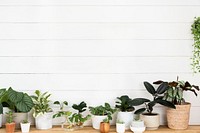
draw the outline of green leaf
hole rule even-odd
[[[136,114],[142,114],[146,109],[147,108],[142,108],[137,110],[133,113]]]
[[[148,82],[144,82],[144,85],[149,93],[153,95],[155,95],[156,92],[154,87],[149,83]]]
[[[162,105],[170,108],[174,108],[175,109],[176,108],[174,104],[168,101],[160,99],[157,99],[156,102]]]
[[[134,106],[138,106],[144,104],[146,102],[150,102],[150,100],[149,99],[141,98],[135,98],[134,100],[133,98],[132,105]]]
[[[166,82],[164,82],[158,87],[157,92],[158,94],[162,94],[166,91],[168,87],[168,83]]]
[[[0,102],[0,114],[3,114],[3,106]]]
[[[25,93],[23,96],[22,100],[21,101],[16,103],[16,107],[19,111],[24,112],[28,112],[32,109],[33,105],[33,102],[31,98]]]
[[[69,104],[67,103],[69,102],[65,101],[62,103],[67,106]]]
[[[56,104],[60,105],[60,102],[58,101],[56,101],[52,104]]]

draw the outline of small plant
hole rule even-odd
[[[53,103],[60,106],[60,110],[63,110],[64,108],[64,106],[68,106],[68,102],[66,101],[62,102],[62,103],[58,101],[56,101]]]
[[[107,115],[107,120],[109,120],[107,121],[112,120],[112,116],[111,115],[116,112],[116,109],[111,108],[110,104],[109,103],[105,103],[103,107],[102,105],[95,107],[89,107],[89,109],[91,113],[91,114],[100,116],[104,116]]]
[[[38,89],[37,91],[36,89],[35,94],[34,96],[31,96],[33,100],[34,105],[33,107],[34,111],[33,116],[36,117],[45,113],[52,112],[52,108],[51,110],[49,103],[50,102],[49,97],[52,95],[47,93],[49,92],[41,93]]]
[[[92,117],[89,115],[88,115],[84,117],[82,114],[85,110],[86,111],[87,106],[85,102],[83,100],[81,103],[77,105],[78,104],[73,104],[72,108],[78,111],[78,113],[75,113],[69,118],[70,122],[75,123],[75,126],[82,126],[84,123],[86,121]]]
[[[140,114],[144,112],[145,111],[147,111],[151,116],[153,109],[153,108],[157,103],[171,108],[175,108],[174,104],[171,103],[171,102],[164,100],[163,99],[163,93],[167,90],[168,86],[169,85],[165,82],[161,83],[158,87],[156,91],[155,88],[148,82],[144,82],[144,85],[146,89],[153,97],[153,99],[151,100],[144,98],[137,98],[133,99],[133,102],[135,106],[136,106],[140,105],[145,104],[145,107],[137,110],[136,112],[135,110],[135,114]]]
[[[13,123],[14,121],[13,120],[14,116],[12,111],[8,111],[10,112],[6,112],[6,122],[9,123]]]
[[[121,111],[123,112],[127,112],[134,111],[135,110],[134,105],[134,103],[132,99],[130,98],[128,97],[130,96],[124,95],[120,97],[117,97],[118,101],[116,101],[116,106],[115,107]]]
[[[190,26],[192,27],[191,30],[193,35],[194,41],[193,48],[194,46],[193,53],[193,57],[190,59],[192,59],[192,63],[191,65],[194,73],[200,72],[200,46],[199,48],[200,44],[200,17],[195,18],[197,17],[195,17],[193,24]]]
[[[26,119],[21,122],[24,124],[28,123],[30,122]]]
[[[124,124],[124,122],[120,120],[116,120],[118,121],[116,123],[120,124]]]
[[[184,104],[185,102],[184,98],[183,97],[183,92],[185,91],[189,91],[193,92],[197,97],[197,92],[195,91],[199,91],[199,86],[193,85],[191,85],[188,81],[184,82],[186,81],[179,81],[177,76],[177,81],[168,82],[168,89],[167,89],[163,98],[163,99],[168,101],[174,104],[179,105]],[[164,82],[160,80],[161,81],[154,82],[157,84],[161,84]]]

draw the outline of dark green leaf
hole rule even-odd
[[[167,89],[168,87],[168,83],[167,82],[163,82],[157,89],[157,93],[159,94],[163,94]]]
[[[144,104],[145,102],[149,102],[150,100],[149,99],[141,98],[136,98],[132,100],[132,105],[134,106],[138,106]]]
[[[147,90],[150,94],[155,95],[156,92],[154,87],[149,83],[148,82],[144,82],[144,85]]]
[[[137,110],[133,113],[135,114],[139,114],[143,113],[146,109],[147,108],[142,108]]]
[[[176,108],[174,104],[168,101],[160,99],[157,99],[156,102],[162,105],[170,108],[174,108],[175,109]]]

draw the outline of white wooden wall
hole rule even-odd
[[[159,79],[171,81],[176,79],[177,74],[182,80],[188,80],[195,84],[199,85],[200,78],[199,74],[192,75],[190,58],[192,54],[192,37],[190,29],[194,16],[200,16],[200,0],[0,0],[0,87],[7,87],[11,86],[15,89],[25,91],[32,94],[35,89],[52,92],[52,100],[67,100],[70,104],[77,103],[83,100],[90,105],[99,105],[106,101],[114,105],[116,97],[127,93],[132,98],[145,96],[149,97],[143,85],[143,81],[147,81],[152,82]],[[185,94],[187,100],[192,102],[192,106],[190,124],[200,124],[200,97],[196,97],[191,93]],[[165,114],[161,107],[157,106],[156,111]],[[165,123],[164,116],[161,123]]]

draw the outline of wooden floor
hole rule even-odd
[[[158,130],[150,131],[145,131],[145,133],[200,133],[200,126],[188,126],[190,127],[186,130],[174,130],[170,129],[165,126],[160,126]],[[31,129],[30,133],[65,133],[67,132],[63,129],[59,127],[55,127],[49,130],[36,130],[35,128],[31,128]],[[73,131],[75,133],[99,133],[99,131],[97,130],[95,130],[91,127],[83,127],[85,128]],[[115,127],[111,127],[110,132],[108,133],[116,133]],[[6,133],[5,130],[5,128],[1,128],[0,131],[0,133]],[[22,133],[20,132],[22,131],[18,130],[17,129],[15,133]],[[129,130],[127,131],[125,132],[127,133],[133,133]]]

